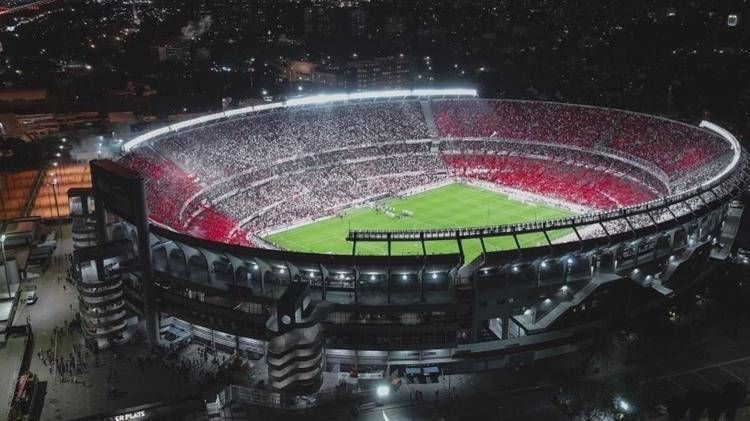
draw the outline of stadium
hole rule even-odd
[[[83,195],[73,200],[83,223],[73,224],[83,251],[89,248],[95,218],[98,238],[110,240],[105,262],[122,290],[123,305],[144,320],[149,340],[189,337],[258,360],[254,375],[281,393],[312,393],[320,388],[323,372],[349,372],[430,377],[439,372],[468,372],[522,364],[578,350],[609,327],[670,303],[715,272],[730,255],[743,207],[738,200],[747,185],[747,154],[729,132],[707,120],[694,125],[627,111],[571,104],[479,98],[471,88],[372,92],[304,97],[208,115],[151,131],[126,142],[119,162],[93,161],[93,207]],[[133,325],[114,312],[111,320],[87,326],[94,339],[127,334]]]

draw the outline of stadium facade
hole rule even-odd
[[[121,288],[127,309],[144,321],[149,341],[176,341],[189,336],[212,347],[257,358],[268,370],[263,375],[276,392],[308,393],[319,388],[322,371],[390,372],[408,367],[423,372],[468,372],[522,364],[579,349],[608,327],[669,303],[716,271],[729,257],[744,206],[738,200],[748,185],[747,154],[731,134],[708,121],[696,126],[624,111],[562,104],[478,99],[471,89],[380,92],[303,98],[207,116],[158,129],[126,143],[121,162],[92,161],[95,206],[87,206],[78,225],[85,239],[95,223],[98,245],[83,244],[76,253],[91,260],[102,278],[116,277]],[[282,202],[299,184],[278,181],[301,173],[312,194],[329,194],[313,183],[316,170],[352,165],[365,173],[374,159],[378,182],[402,188],[445,179],[493,184],[534,201],[550,200],[576,210],[574,217],[511,225],[415,231],[352,230],[349,234],[353,253],[344,255],[305,253],[274,249],[263,241],[263,233],[333,213],[363,199],[372,200],[392,194],[392,190],[364,196],[356,188],[343,200],[332,194],[325,207],[309,207],[282,220],[275,217],[306,201],[304,197]],[[424,130],[412,137],[408,129],[388,130],[372,137],[365,132],[361,145],[335,134],[311,151],[290,151],[294,136],[277,136],[290,158],[277,159],[267,144],[244,141],[270,121],[303,122],[314,129],[321,114],[350,117],[371,127],[389,124],[370,115],[390,107],[415,113]],[[258,161],[272,160],[273,167],[247,162],[251,170],[222,169],[225,163],[207,155],[218,168],[205,173],[208,163],[182,161],[179,157],[219,149],[227,130],[240,131],[234,150],[257,148]],[[405,241],[424,245],[434,241],[455,241],[456,253],[405,255],[390,254],[392,244]],[[499,236],[512,237],[517,248],[491,251],[484,241]],[[369,242],[383,242],[389,251],[386,255],[362,255],[356,246]],[[469,262],[464,258],[462,243],[480,240],[484,253]],[[268,186],[279,186],[280,205],[249,207],[269,194]],[[522,248],[519,238],[532,233],[543,233],[547,243]],[[232,215],[224,205],[238,196],[248,203]],[[564,238],[550,242],[548,232],[566,230]],[[120,311],[105,326],[123,327]],[[166,165],[171,165],[188,175],[179,181]],[[586,173],[586,185],[571,181]],[[385,159],[400,159],[398,165],[388,165]]]

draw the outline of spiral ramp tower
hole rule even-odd
[[[105,349],[114,344],[122,343],[127,339],[126,330],[128,326],[128,311],[125,304],[123,285],[123,277],[127,271],[127,260],[121,260],[130,246],[130,241],[122,240],[99,246],[82,248],[75,251],[74,256],[75,262],[74,279],[79,298],[79,305],[83,332],[88,341],[95,343],[99,349]]]
[[[326,302],[312,303],[310,299],[310,286],[304,283],[293,283],[279,300],[276,313],[270,316],[266,325],[273,337],[269,342],[267,352],[268,373],[270,385],[273,391],[291,395],[301,395],[315,393],[322,385],[324,366],[324,336],[321,322],[333,307]]]
[[[96,232],[96,223],[94,211],[94,204],[93,189],[89,188],[72,188],[67,191],[71,219],[72,221],[72,234],[73,246],[75,250],[85,247],[93,246],[97,243]]]

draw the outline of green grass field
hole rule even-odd
[[[384,200],[382,204],[395,209],[397,214],[404,209],[413,212],[411,216],[401,218],[389,216],[372,208],[353,208],[343,213],[343,218],[337,216],[270,235],[267,240],[287,250],[323,253],[351,254],[352,244],[345,240],[349,229],[426,229],[468,227],[505,224],[563,217],[573,214],[567,210],[536,204],[531,204],[511,199],[500,193],[460,183],[456,183],[413,195],[403,199],[395,198]],[[435,241],[426,243],[427,254],[459,252],[456,241]],[[357,254],[387,255],[387,244],[373,242],[367,243],[359,242],[357,246]],[[422,254],[421,245],[417,242],[393,242],[392,254]],[[487,251],[515,248],[512,236],[485,239]],[[482,252],[479,240],[465,240],[463,245],[467,264]],[[518,237],[522,246],[532,246],[546,243],[543,234],[526,234]],[[566,235],[568,230],[548,232],[551,239]]]

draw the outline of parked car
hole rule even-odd
[[[26,300],[26,304],[30,305],[35,303],[37,300],[38,299],[38,295],[37,291],[31,291],[27,293],[25,300]]]

